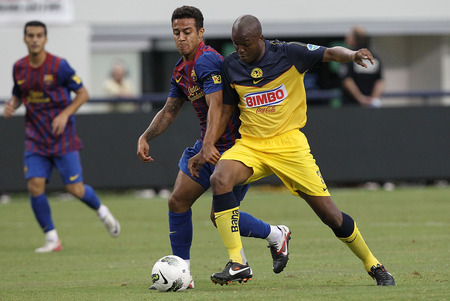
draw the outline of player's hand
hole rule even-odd
[[[11,100],[10,101],[6,101],[4,108],[4,117],[7,118],[11,118],[16,110],[16,109],[13,104]]]
[[[52,122],[52,133],[56,136],[60,135],[63,133],[66,126],[69,118],[70,117],[65,114],[61,113],[55,117]]]
[[[364,60],[369,60],[372,65],[374,64],[374,59],[372,54],[368,49],[364,48],[363,48],[359,50],[355,53],[355,55],[353,61],[359,65],[363,66],[363,67],[367,68],[367,66]]]
[[[201,168],[206,162],[203,156],[202,151],[200,151],[200,152],[188,160],[188,169],[191,174],[194,178],[199,178],[199,172]]]
[[[208,163],[213,164],[215,165],[219,159],[220,159],[221,155],[214,145],[207,145],[203,144],[201,152],[204,160]]]
[[[152,162],[155,160],[150,156],[149,155],[149,145],[145,138],[146,137],[141,136],[138,140],[137,147],[137,155],[141,161],[145,163]]]

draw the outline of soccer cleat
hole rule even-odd
[[[211,277],[212,282],[216,284],[218,283],[221,285],[225,284],[227,285],[232,282],[237,281],[240,283],[242,282],[246,282],[252,279],[252,271],[248,264],[242,264],[230,261],[227,264],[222,272],[218,273],[214,273]]]
[[[377,264],[377,266],[372,266],[371,271],[367,273],[375,280],[378,286],[395,286],[395,281],[393,277],[383,265]]]
[[[282,225],[277,226],[282,233],[282,237],[274,243],[269,245],[273,260],[273,269],[274,273],[279,273],[283,271],[289,259],[289,254],[288,249],[289,241],[291,238],[291,232],[287,226]]]
[[[37,253],[47,253],[51,252],[60,251],[62,250],[62,245],[60,241],[61,240],[46,240],[45,244],[42,247],[35,249],[36,254]]]
[[[114,217],[110,212],[108,208],[106,208],[106,213],[104,217],[99,219],[101,219],[101,220],[104,224],[112,237],[118,237],[120,233],[121,230],[119,222]]]

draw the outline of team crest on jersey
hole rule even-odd
[[[53,84],[54,79],[53,74],[44,74],[43,79],[43,81],[45,85],[50,86],[52,84]]]
[[[262,77],[263,75],[263,71],[259,68],[254,68],[251,72],[251,77],[257,79]]]
[[[286,88],[283,84],[276,88],[265,91],[260,91],[244,95],[244,100],[247,108],[253,108],[265,106],[273,106],[279,104],[285,100],[288,95]]]
[[[81,82],[81,78],[76,75],[73,75],[72,78],[72,80],[78,84],[82,83]]]
[[[194,68],[191,73],[191,77],[193,81],[197,81],[197,77]]]
[[[193,102],[202,97],[205,96],[204,91],[199,87],[194,85],[192,86],[187,87],[188,94],[187,96],[190,101]]]
[[[307,44],[307,46],[308,50],[313,51],[314,51],[320,48],[321,47],[313,44]]]
[[[221,76],[222,75],[213,75],[212,77],[214,84],[218,84],[222,83]]]

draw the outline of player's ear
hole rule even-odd
[[[198,34],[199,38],[202,39],[203,39],[203,35],[205,30],[204,29],[203,27],[199,29]]]

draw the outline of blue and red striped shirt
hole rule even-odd
[[[82,149],[82,142],[76,134],[75,122],[75,118],[72,114],[69,119],[63,133],[57,136],[53,135],[51,125],[54,118],[72,102],[70,92],[78,90],[83,86],[81,80],[76,76],[74,71],[65,59],[47,53],[44,63],[40,66],[36,68],[29,65],[29,55],[15,62],[13,69],[13,75],[14,83],[13,94],[21,100],[26,107],[25,124],[26,136],[25,147],[25,151],[48,156],[53,156],[64,155],[70,152]]]
[[[207,122],[208,106],[206,100],[205,95],[220,91],[223,89],[221,77],[221,73],[223,58],[217,51],[201,42],[197,50],[193,61],[184,61],[182,57],[177,63],[174,69],[170,87],[169,97],[179,98],[183,98],[191,102],[200,121],[201,131],[201,136],[200,140],[203,141],[206,129]],[[231,118],[225,131],[215,144],[216,148],[221,152],[226,150],[233,146],[235,139],[240,138],[239,130],[240,122],[238,114],[234,113]]]

